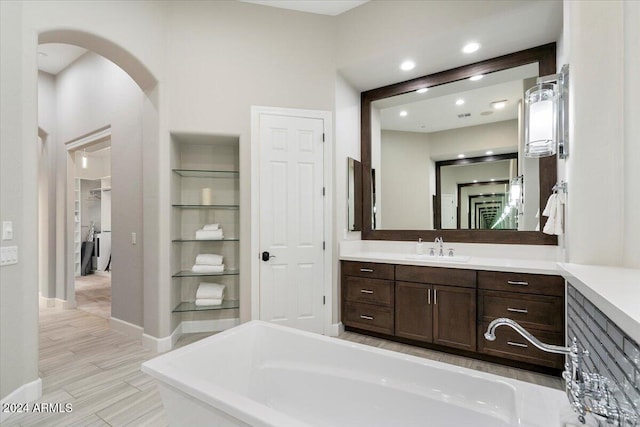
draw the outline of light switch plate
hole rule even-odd
[[[13,226],[12,221],[3,221],[2,224],[2,240],[12,240],[13,238]]]

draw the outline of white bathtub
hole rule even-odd
[[[142,370],[158,380],[169,424],[173,426],[355,426],[486,427],[526,426],[549,427],[561,426],[560,413],[567,401],[564,392],[476,371],[258,321],[253,321],[150,360],[142,365]]]

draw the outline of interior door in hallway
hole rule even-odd
[[[260,319],[318,333],[323,333],[324,242],[324,158],[323,139],[324,123],[323,119],[262,114],[260,120],[260,251]]]

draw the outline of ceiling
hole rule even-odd
[[[325,15],[336,16],[363,4],[370,0],[239,0],[243,2],[258,4],[265,6],[280,8]]]
[[[38,69],[53,75],[56,75],[67,67],[87,51],[86,49],[73,45],[68,44],[50,43],[45,44],[40,44],[38,47]]]
[[[414,132],[422,132],[426,133],[515,119],[518,117],[518,103],[523,97],[524,85],[522,80],[538,76],[538,64],[529,64],[484,75],[481,80],[473,81],[466,79],[434,87],[422,94],[412,92],[373,102],[373,107],[380,109],[380,129]],[[491,102],[506,100],[505,109],[492,109]],[[455,105],[458,99],[465,100],[463,105]],[[400,111],[405,111],[407,116],[401,116]]]

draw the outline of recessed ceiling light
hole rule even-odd
[[[479,180],[475,179],[474,178],[473,183],[477,183],[478,181]]]
[[[487,116],[493,114],[493,111],[489,110],[485,111],[484,111],[480,113],[480,115],[485,116]]]
[[[405,60],[407,61],[402,62],[400,66],[401,70],[406,71],[413,70],[411,69],[415,68],[416,63],[410,60]]]
[[[469,78],[470,81],[476,81],[480,80],[485,76],[481,74],[478,75],[475,75]]]
[[[465,155],[463,154],[458,154],[458,156],[456,157],[460,158],[460,159],[465,157]]]
[[[48,54],[44,52],[38,51],[38,55],[41,57],[47,57],[48,55]]]
[[[402,111],[398,114],[402,117],[406,117],[408,114],[408,112],[404,110]]]
[[[491,103],[491,106],[495,109],[501,109],[505,108],[507,100],[502,100],[498,101],[495,101]]]
[[[487,155],[491,155],[495,152],[489,150],[488,152],[487,150],[485,154]]]
[[[428,88],[423,88],[416,90],[416,92],[422,94],[422,93],[426,93],[428,90]]]
[[[455,103],[459,106],[464,104],[466,102],[462,99],[457,99]]]
[[[475,42],[470,42],[463,47],[462,51],[467,54],[475,52],[479,49],[481,45],[479,43]]]
[[[483,195],[483,193],[479,193],[479,195]]]
[[[491,178],[490,181],[495,181],[495,178]]]

